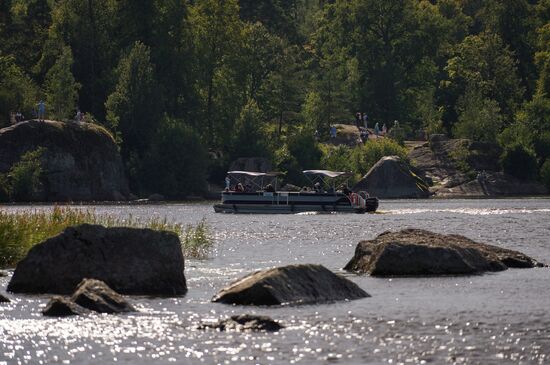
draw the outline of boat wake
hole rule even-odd
[[[449,213],[473,215],[494,215],[517,214],[525,214],[546,213],[550,213],[550,209],[546,208],[534,209],[519,208],[509,209],[487,208],[461,208],[439,209],[428,209],[421,208],[417,209],[410,209],[388,210],[383,213],[390,214],[398,215],[405,214],[414,214],[437,213]]]

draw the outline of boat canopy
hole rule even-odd
[[[277,187],[277,176],[282,174],[279,172],[268,172],[264,173],[260,172],[243,171],[237,170],[229,171],[228,170],[227,174],[230,180],[230,185],[237,186],[237,184],[242,184],[245,192],[249,192],[262,191],[267,185],[271,185],[275,190]]]
[[[334,178],[342,176],[349,176],[352,174],[348,172],[340,172],[325,170],[304,170],[303,172],[306,176],[311,175],[318,175],[331,178]]]
[[[226,174],[231,175],[244,175],[252,177],[272,177],[277,176],[281,174],[280,172],[271,172],[263,173],[259,172],[241,171],[230,171]]]

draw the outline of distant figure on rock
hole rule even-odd
[[[335,126],[331,126],[330,131],[330,138],[332,139],[336,138],[337,134],[337,130]]]
[[[355,115],[355,123],[357,128],[359,128],[361,124],[362,118],[362,113],[358,112]]]
[[[379,123],[378,122],[375,124],[374,131],[376,136],[378,137],[380,133]]]
[[[367,129],[368,129],[368,116],[366,112],[364,112],[363,115],[363,120],[364,128]]]
[[[37,105],[38,107],[38,120],[40,121],[44,121],[45,119],[46,105],[44,101],[42,100],[41,99]]]
[[[21,112],[17,112],[15,115],[16,124],[17,123],[18,123],[24,120],[24,118]]]
[[[367,142],[368,140],[368,130],[366,128],[362,128],[360,132],[360,137],[363,143]]]
[[[385,122],[382,127],[382,133],[384,136],[387,132],[387,128]]]
[[[314,133],[314,139],[317,141],[319,141],[320,135],[318,130],[316,129]]]
[[[83,119],[83,115],[81,111],[79,110],[81,109],[77,109],[77,112],[75,117],[75,121],[79,123],[81,123]]]

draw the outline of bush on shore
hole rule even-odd
[[[0,210],[0,267],[8,267],[13,266],[26,255],[34,245],[58,234],[70,226],[87,223],[104,225],[108,227],[119,226],[141,228],[170,231],[176,233],[181,239],[183,252],[186,257],[197,258],[205,258],[213,247],[213,238],[206,221],[202,219],[196,226],[190,225],[185,227],[181,225],[169,223],[164,219],[154,217],[145,221],[136,219],[131,216],[127,219],[123,219],[107,214],[98,214],[92,209],[69,208],[57,206],[50,210],[27,210],[11,213]]]
[[[506,147],[501,157],[501,164],[504,172],[521,180],[529,180],[536,179],[538,174],[538,165],[535,153],[529,149],[520,144],[517,144],[512,146]]]
[[[12,165],[7,174],[0,174],[0,201],[31,201],[35,200],[37,192],[41,189],[41,177],[43,172],[41,158],[47,149],[40,147],[35,150],[24,153],[21,157],[19,161]]]
[[[322,148],[323,155],[321,161],[321,166],[326,169],[340,171],[349,171],[353,172],[357,175],[352,179],[351,184],[358,180],[370,170],[382,157],[396,155],[407,161],[407,150],[397,142],[388,138],[380,138],[352,148],[344,145],[337,146],[323,145]]]

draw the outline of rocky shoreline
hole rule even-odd
[[[170,201],[157,193],[141,199],[130,193],[121,157],[113,139],[104,128],[88,123],[70,123],[30,120],[0,130],[0,174],[7,174],[12,166],[27,152],[44,148],[40,189],[25,199],[20,197],[11,200],[18,202],[62,202],[75,203],[80,202],[104,204],[109,202],[135,204],[146,204]],[[495,144],[474,142],[463,139],[450,139],[443,135],[432,135],[428,141],[414,144],[405,160],[395,156],[384,156],[355,186],[353,190],[366,190],[372,195],[384,199],[465,198],[538,197],[550,195],[548,188],[536,181],[524,181],[501,172],[499,166],[500,147]],[[271,162],[262,158],[240,158],[232,163],[230,169],[257,171],[272,170]],[[203,195],[188,197],[192,201],[217,200],[222,187],[208,184]]]

